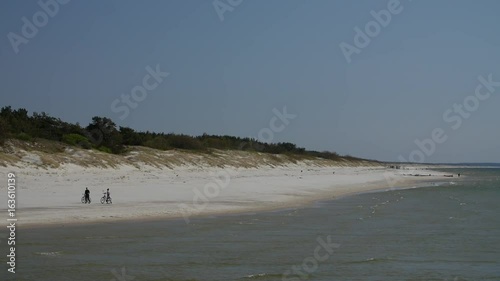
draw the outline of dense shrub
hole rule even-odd
[[[8,137],[8,131],[9,133],[8,126],[7,122],[5,122],[0,116],[0,145],[3,145],[5,141]]]
[[[204,149],[204,148],[200,141],[192,137],[185,135],[180,135],[168,134],[167,137],[169,145],[174,148],[183,149],[200,150]]]
[[[113,152],[111,149],[105,146],[101,146],[97,148],[99,151],[107,153],[112,154]]]
[[[77,134],[67,134],[62,136],[62,141],[70,145],[77,146],[79,146],[85,149],[90,149],[92,146],[89,140],[84,136]]]
[[[145,142],[144,145],[144,146],[156,149],[163,150],[168,150],[172,148],[169,144],[168,140],[163,136],[158,136],[154,138]]]
[[[17,139],[25,141],[32,141],[33,139],[33,137],[23,132],[19,133],[14,137]]]

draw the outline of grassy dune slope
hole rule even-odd
[[[129,146],[127,152],[121,155],[110,154],[95,150],[87,150],[51,141],[41,139],[34,142],[27,142],[16,140],[9,140],[0,149],[0,166],[11,166],[18,167],[33,166],[41,168],[56,168],[63,164],[71,164],[88,167],[114,168],[123,165],[137,166],[146,165],[162,168],[172,168],[185,165],[204,167],[230,167],[253,168],[264,166],[281,166],[300,162],[313,166],[369,166],[380,165],[380,163],[372,161],[342,158],[337,161],[302,155],[291,155],[229,150],[211,150],[207,152],[198,152],[182,150],[169,150],[165,151],[142,147]]]

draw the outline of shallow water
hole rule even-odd
[[[266,213],[192,219],[188,225],[183,220],[133,223],[121,223],[75,227],[27,230],[20,229],[18,233],[18,260],[16,280],[117,280],[380,280],[500,280],[500,169],[467,169],[465,178],[452,178],[450,183],[421,188],[362,194],[328,202],[320,202],[305,208]],[[325,247],[317,240],[330,241],[330,247]],[[3,254],[1,261],[5,264],[6,258]],[[9,273],[6,280],[13,280]],[[6,252],[4,244],[1,252]],[[459,170],[448,170],[455,173]]]

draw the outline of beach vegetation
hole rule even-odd
[[[89,149],[92,148],[92,144],[90,143],[89,139],[82,135],[78,134],[66,134],[62,136],[62,141],[67,144],[73,145],[74,146],[78,146],[85,149]]]
[[[322,152],[307,150],[293,143],[287,142],[267,143],[254,138],[223,135],[212,135],[205,133],[199,136],[192,136],[184,134],[166,133],[162,132],[138,131],[128,127],[118,127],[110,118],[95,116],[85,128],[78,123],[73,124],[51,116],[45,112],[29,115],[27,110],[23,108],[13,110],[11,106],[4,106],[0,111],[0,146],[8,139],[17,139],[25,141],[42,140],[49,140],[86,149],[94,149],[113,154],[122,154],[127,152],[127,147],[139,146],[162,150],[168,150],[177,149],[210,154],[212,150],[234,150],[273,154],[284,154],[298,159],[306,157],[320,158],[338,161],[343,159],[354,160],[363,160],[352,156],[343,157],[335,152],[324,151]]]

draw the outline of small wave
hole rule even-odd
[[[246,278],[253,278],[251,279],[265,276],[267,275],[265,273],[261,273],[261,274],[250,275],[243,277]]]
[[[345,264],[351,264],[368,263],[385,262],[392,260],[389,258],[372,258],[374,257],[363,260],[358,260],[345,262]]]
[[[35,254],[43,256],[58,256],[62,255],[62,252],[61,251],[58,251],[54,252],[35,252]]]
[[[252,274],[242,277],[242,279],[250,279],[254,280],[265,279],[275,280],[278,277],[282,277],[282,274],[273,274],[262,273],[258,274]]]

